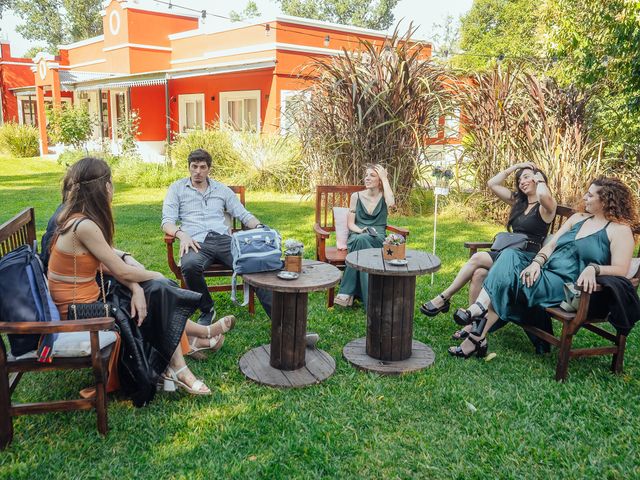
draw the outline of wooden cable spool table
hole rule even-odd
[[[369,274],[367,316],[367,337],[357,339],[346,345],[343,350],[343,357],[357,368],[389,375],[406,373],[426,368],[434,362],[435,354],[430,347],[413,339],[413,319],[415,299],[416,276],[438,271],[442,263],[438,257],[428,253],[411,250],[406,251],[407,265],[395,266],[383,259],[381,247],[350,252],[346,258],[346,265]]]
[[[266,272],[243,275],[244,282],[254,287],[267,289],[273,291],[271,338],[271,343],[252,349],[241,358],[239,364],[240,369],[245,376],[258,383],[279,387],[300,387],[321,382],[335,372],[335,361],[328,353],[316,348],[307,348],[306,338],[308,292],[325,290],[336,285],[341,277],[341,272],[334,266],[319,261],[303,260],[302,272],[297,280],[284,280],[277,277],[277,272]]]

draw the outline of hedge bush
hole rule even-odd
[[[37,128],[33,126],[14,123],[15,122],[8,122],[0,126],[0,151],[15,157],[21,158],[39,156],[39,133]]]

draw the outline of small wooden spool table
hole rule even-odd
[[[277,277],[277,272],[267,272],[243,275],[243,281],[254,287],[267,289],[273,291],[271,339],[271,343],[252,349],[240,359],[239,366],[244,375],[255,382],[277,387],[300,387],[321,382],[335,372],[335,360],[327,353],[316,348],[306,348],[306,337],[308,292],[322,290],[335,286],[341,278],[341,272],[334,266],[319,261],[303,260],[302,272],[297,280],[284,280]]]
[[[431,273],[439,270],[441,263],[437,256],[413,250],[406,250],[407,265],[394,266],[382,258],[381,247],[350,252],[346,258],[346,265],[369,274],[367,317],[367,336],[352,341],[343,348],[343,357],[357,368],[384,374],[395,375],[419,370],[429,366],[435,361],[435,354],[430,347],[413,339],[413,320],[416,280],[417,275]]]

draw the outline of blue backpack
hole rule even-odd
[[[9,253],[0,259],[0,321],[11,322],[60,321],[60,315],[50,295],[47,283],[40,260],[29,245],[24,245]],[[12,355],[18,357],[38,348],[38,360],[42,362],[50,362],[54,342],[58,334],[49,334],[41,336],[36,334],[27,334],[23,335],[14,334],[8,335]]]
[[[237,275],[269,271],[279,270],[283,267],[281,247],[281,236],[277,231],[266,226],[261,228],[239,231],[232,235],[231,246],[231,253],[233,260],[233,269],[231,298],[234,303],[238,303],[236,297]],[[249,288],[245,282],[244,289],[244,297],[243,306],[248,304],[249,296]]]

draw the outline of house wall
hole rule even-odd
[[[251,90],[260,90],[260,110],[261,126],[271,131],[273,127],[269,125],[275,115],[276,100],[272,100],[273,69],[266,69],[244,72],[205,76],[170,80],[169,84],[171,121],[171,130],[177,132],[179,128],[178,119],[178,95],[204,93],[205,123],[215,122],[219,120],[220,104],[220,92]]]
[[[9,43],[0,43],[0,88],[2,88],[2,119],[6,122],[11,121],[18,122],[18,100],[16,95],[9,89],[34,85],[34,77],[30,66],[34,65],[30,59],[12,57]]]
[[[131,107],[132,110],[137,110],[140,117],[139,132],[138,140],[145,141],[161,141],[166,140],[165,113],[165,102],[164,85],[153,85],[155,86],[132,87],[130,91]]]

